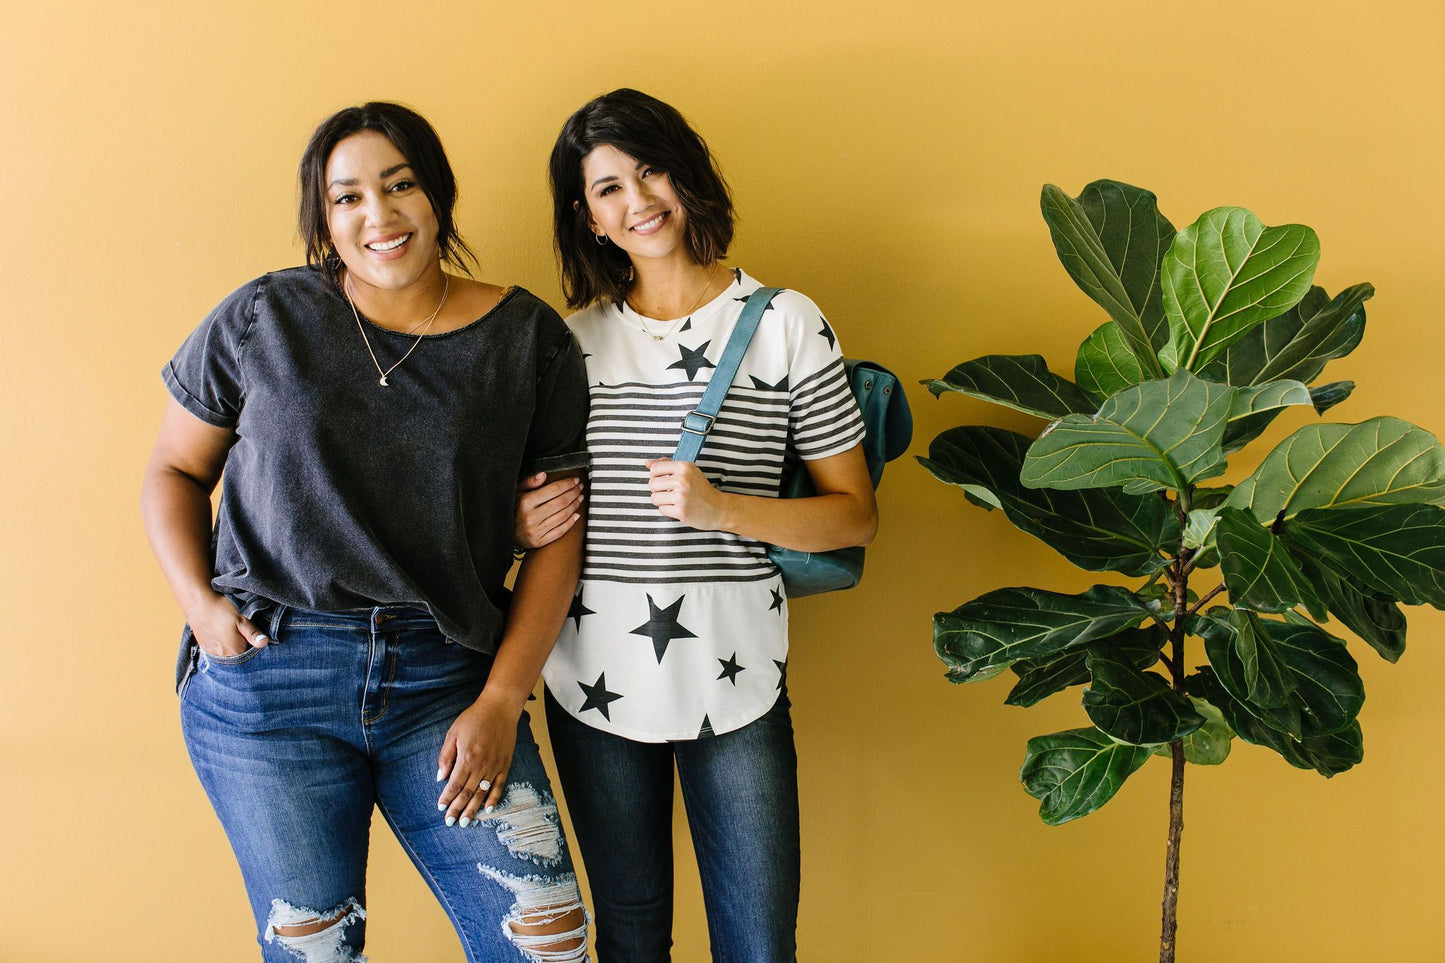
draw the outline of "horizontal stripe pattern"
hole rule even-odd
[[[697,531],[662,514],[651,502],[647,459],[670,458],[680,439],[683,416],[695,409],[707,385],[699,381],[648,385],[633,383],[591,386],[591,409],[587,437],[591,459],[584,578],[641,583],[764,580],[776,575],[764,544],[734,533]],[[696,463],[704,474],[720,490],[747,495],[777,497],[791,433],[795,450],[804,457],[856,444],[863,433],[839,358],[801,381],[791,391],[754,387],[739,379],[730,389]]]

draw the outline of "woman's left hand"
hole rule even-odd
[[[694,462],[655,459],[644,462],[651,475],[649,485],[652,503],[666,516],[677,520],[695,529],[707,531],[723,530],[726,526],[726,510],[730,496],[714,487]]]
[[[464,827],[476,819],[479,810],[488,811],[502,800],[515,747],[519,714],[494,701],[487,699],[485,694],[459,715],[447,732],[438,761],[438,781],[446,779],[447,783],[438,800],[438,809],[444,811],[448,825],[458,820]]]

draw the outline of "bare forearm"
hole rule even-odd
[[[876,505],[870,490],[866,496],[843,493],[828,494],[808,498],[786,499],[743,495],[721,491],[721,522],[717,528],[768,543],[805,552],[822,552],[845,547],[870,544],[877,529]]]
[[[214,595],[211,585],[211,561],[209,548],[212,520],[209,492],[193,479],[176,470],[152,467],[147,472],[143,482],[141,503],[144,528],[163,573],[183,613],[190,618],[202,603]]]
[[[482,696],[482,700],[496,700],[519,713],[533,689],[564,622],[581,568],[583,526],[578,523],[559,540],[528,553],[518,572],[506,628]]]

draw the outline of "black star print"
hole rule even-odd
[[[716,368],[715,364],[707,360],[704,354],[711,342],[707,341],[698,348],[694,349],[678,344],[682,359],[669,365],[667,369],[685,369],[689,381],[695,378],[698,371],[703,367]]]
[[[595,614],[594,610],[587,608],[583,602],[582,591],[579,590],[574,597],[568,613],[568,617],[573,618],[575,622],[577,631],[580,632],[580,624],[581,618],[587,615]]]
[[[742,283],[742,273],[740,268],[736,267],[733,270],[734,277],[735,279],[735,283],[740,284]]]
[[[738,664],[736,660],[736,652],[727,660],[717,659],[722,667],[722,673],[716,678],[719,680],[726,678],[736,687],[736,676],[746,668]]]
[[[734,301],[741,302],[746,302],[750,299],[751,295],[746,295],[733,298]],[[764,313],[765,313],[774,309],[775,305],[770,301],[764,309]]]
[[[664,608],[659,608],[653,600],[652,596],[648,593],[647,598],[650,616],[648,621],[628,634],[648,636],[652,639],[657,660],[660,665],[670,642],[674,639],[698,637],[680,624],[678,618],[685,596],[681,596],[672,604]]]
[[[578,684],[587,698],[578,713],[591,709],[596,709],[610,722],[609,704],[623,697],[621,694],[610,692],[605,687],[605,672],[600,674],[595,684],[590,686],[579,680]]]
[[[773,660],[779,672],[779,679],[776,688],[781,691],[786,681],[787,661],[783,661]]]
[[[781,380],[775,384],[769,384],[754,376],[750,376],[754,388],[759,390],[788,392],[788,375],[785,374]]]
[[[778,589],[770,589],[772,597],[772,602],[770,606],[770,610],[776,610],[780,616],[785,599],[783,595]]]
[[[678,330],[681,332],[689,331],[692,327],[690,316],[682,325]]]
[[[715,736],[709,717],[705,714],[701,727],[698,734],[698,739],[710,738]]]
[[[821,330],[817,333],[828,341],[831,350],[835,347],[836,339],[834,334],[825,317],[820,315],[819,319],[822,324]]]

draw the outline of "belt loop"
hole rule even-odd
[[[273,641],[281,641],[279,634],[279,629],[284,613],[288,610],[288,606],[282,603],[278,603],[274,608],[272,612],[271,619],[270,636]]]

